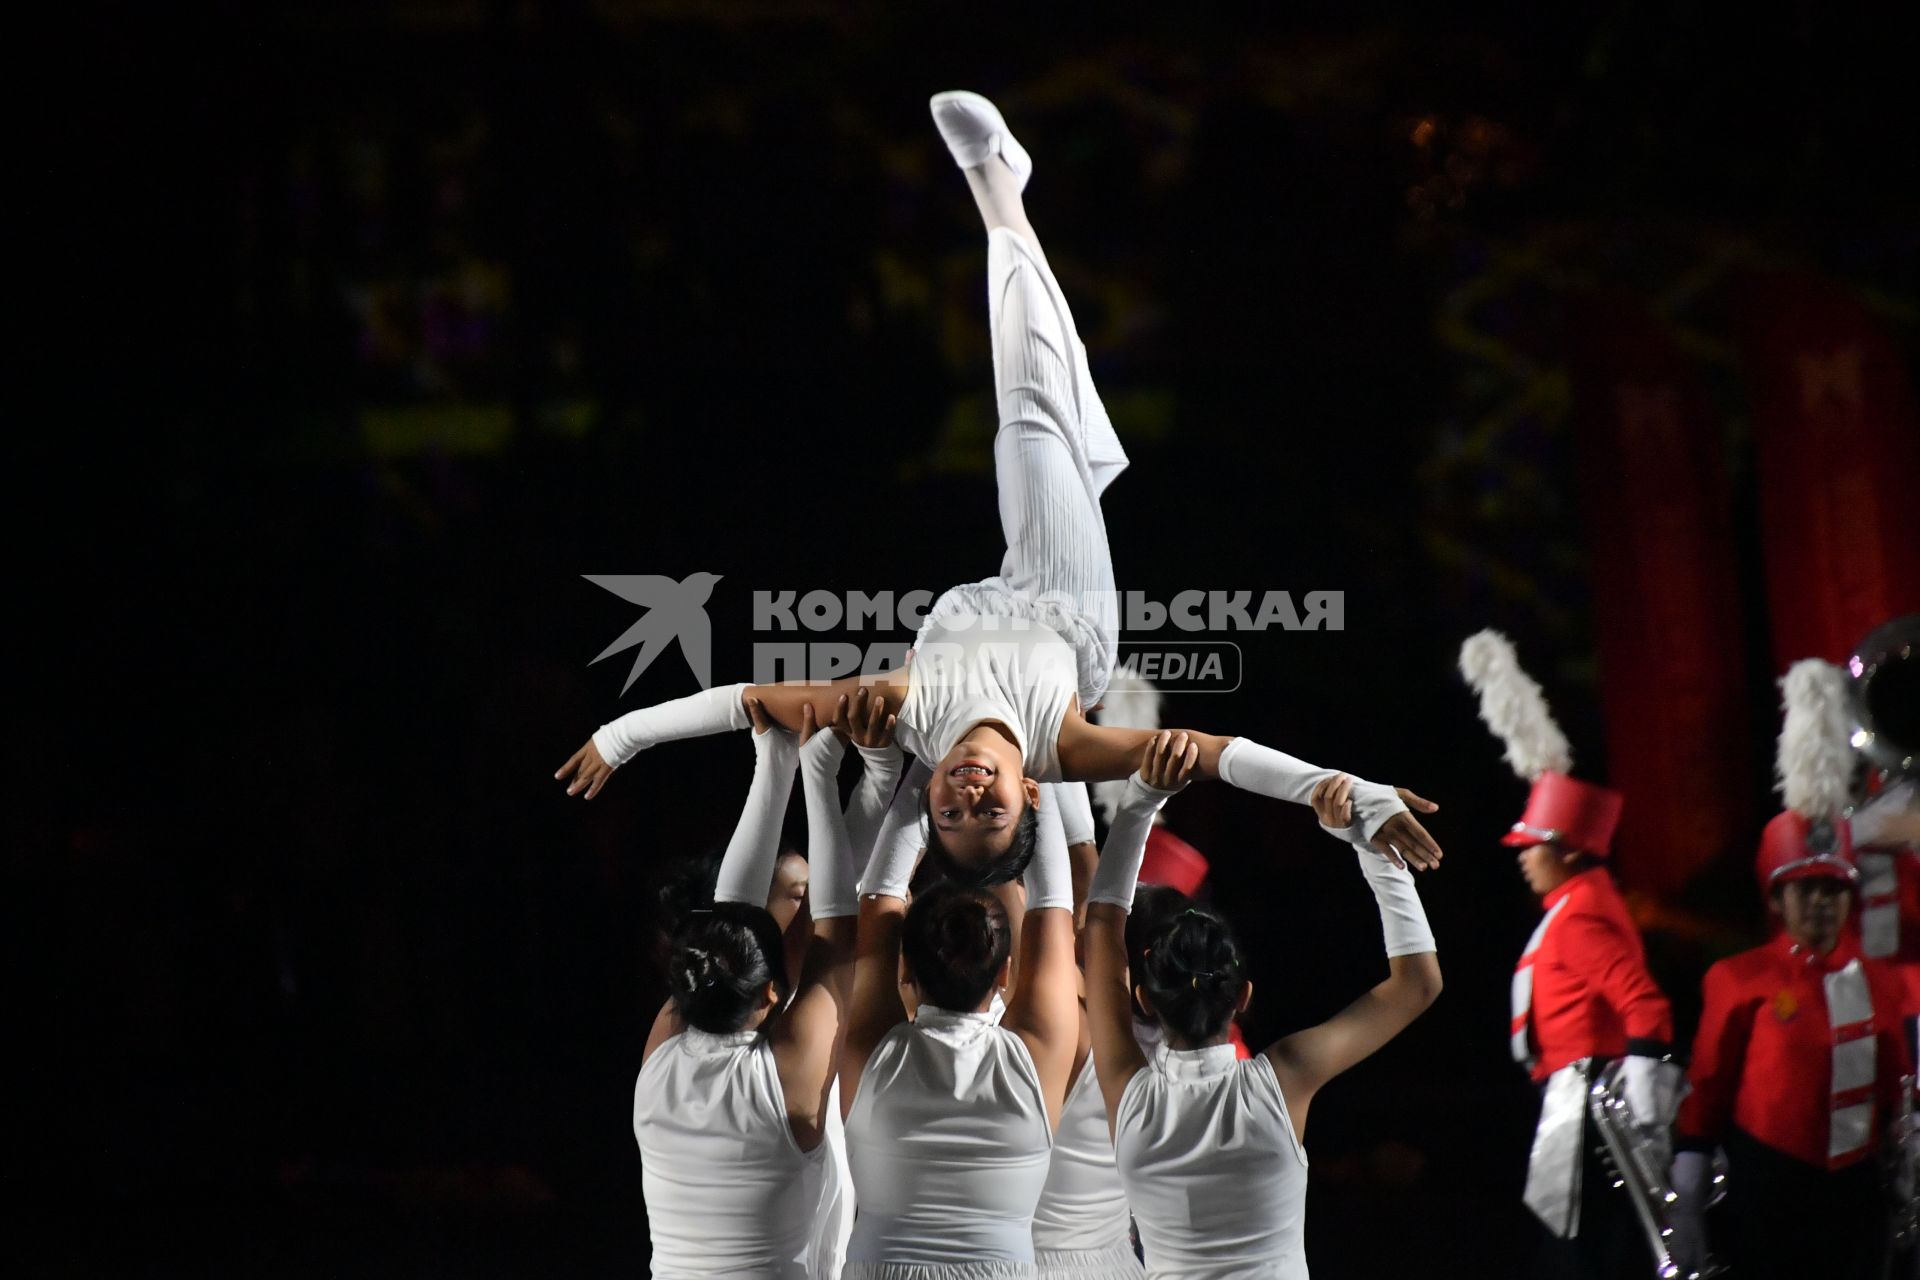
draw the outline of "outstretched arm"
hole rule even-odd
[[[858,933],[852,973],[852,988],[838,1067],[843,1115],[850,1111],[869,1055],[888,1031],[908,1018],[897,983],[901,932],[904,920],[908,887],[922,847],[919,798],[931,772],[918,761],[904,784],[895,794],[859,886]]]
[[[715,889],[715,900],[765,905],[777,861],[780,833],[798,756],[797,745],[791,735],[773,729],[755,704],[749,708],[750,722],[754,724],[755,767],[747,798],[722,860]],[[670,1001],[663,1003],[643,1053],[643,1062],[661,1043],[683,1029]]]
[[[839,1040],[849,994],[849,976],[856,940],[857,895],[854,890],[854,851],[839,803],[838,773],[845,749],[839,735],[840,713],[828,731],[818,730],[810,707],[803,714],[800,760],[808,823],[809,894],[812,931],[791,1005],[770,1036],[791,1127],[802,1150],[811,1150],[824,1135]]]
[[[811,706],[817,723],[827,723],[842,697],[850,697],[863,687],[884,692],[896,708],[905,691],[907,675],[902,671],[876,676],[850,676],[829,683],[793,682],[770,685],[733,684],[630,712],[604,725],[554,773],[556,779],[568,783],[567,794],[595,798],[613,772],[643,750],[663,742],[742,729],[750,723],[744,704],[748,698],[759,700],[771,722],[793,732],[801,731],[803,710]]]
[[[1265,1051],[1279,1080],[1297,1136],[1303,1136],[1309,1105],[1320,1086],[1377,1051],[1431,1005],[1443,987],[1434,941],[1410,873],[1363,846],[1356,846],[1356,859],[1378,902],[1390,976],[1329,1020],[1279,1040]],[[1341,779],[1337,776],[1316,788],[1312,799],[1324,825],[1333,827],[1343,808]]]
[[[1195,777],[1217,778],[1241,789],[1294,803],[1309,804],[1316,788],[1340,775],[1242,737],[1228,737],[1184,730],[1198,748]],[[1415,801],[1424,813],[1438,808],[1400,788],[1355,780],[1350,791],[1351,818],[1333,825],[1345,827],[1354,821],[1373,848],[1394,862],[1424,870],[1437,866],[1443,855],[1437,843],[1407,809]],[[1153,730],[1097,725],[1072,715],[1063,723],[1057,748],[1064,779],[1095,781],[1124,777],[1132,771]]]
[[[1042,806],[1038,812],[1039,829],[1035,856],[1024,877],[1027,905],[1019,933],[1018,976],[1002,1024],[1025,1042],[1040,1079],[1051,1125],[1058,1127],[1080,1038],[1079,977],[1076,963],[1071,871],[1060,813],[1055,806]]]
[[[1140,772],[1131,776],[1117,809],[1088,894],[1086,926],[1082,941],[1094,1062],[1111,1126],[1129,1080],[1148,1065],[1133,1032],[1125,931],[1148,836],[1159,808],[1186,782],[1197,761],[1198,744],[1175,732],[1155,733],[1144,749]]]

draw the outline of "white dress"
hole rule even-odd
[[[1100,496],[1129,463],[1092,383],[1085,350],[1064,297],[1046,262],[1021,236],[1006,228],[994,228],[988,242],[989,308],[999,424],[994,445],[998,503],[1006,550],[997,576],[952,588],[934,603],[916,640],[915,666],[937,629],[964,629],[980,618],[1039,624],[1072,651],[1068,691],[1078,693],[1084,710],[1102,698],[1114,668],[1119,627],[1118,600]],[[1031,725],[1016,725],[1028,753],[1054,751],[1051,737],[1041,748],[1032,741]],[[934,761],[945,753],[908,746],[922,760]],[[899,726],[905,731],[911,718],[903,708]]]
[[[1055,1136],[1048,1177],[1034,1216],[1033,1239],[1041,1280],[1105,1280],[1110,1277],[1141,1276],[1142,1268],[1131,1241],[1129,1208],[1117,1166],[1109,1121],[1093,1058],[1089,1055],[1068,1092]]]
[[[868,1060],[845,1128],[858,1211],[843,1273],[851,1279],[914,1280],[919,1277],[1033,1277],[1032,1217],[1047,1176],[1052,1137],[1039,1078],[1026,1045],[988,1012],[954,1012],[922,1004],[914,1022],[900,1024],[883,1037]]]
[[[634,1129],[643,1162],[643,1186],[652,1241],[652,1274],[661,1277],[739,1276],[806,1277],[828,1156],[826,1143],[802,1153],[792,1132],[770,1042],[756,1029],[718,1036],[690,1028],[664,1042],[641,1069],[635,1089]]]
[[[1141,1239],[1148,1277],[1180,1277],[1186,1280],[1305,1280],[1304,1219],[1308,1156],[1295,1135],[1277,1077],[1264,1054],[1238,1061],[1233,1044],[1181,1051],[1161,1046],[1150,1052],[1150,1065],[1129,1080],[1116,1114],[1116,1158]]]

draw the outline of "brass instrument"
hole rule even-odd
[[[1873,766],[1895,776],[1920,776],[1920,614],[1909,614],[1881,625],[1860,642],[1845,664],[1850,678],[1849,694],[1857,727],[1852,743]]]
[[[1625,1098],[1622,1060],[1615,1060],[1596,1069],[1588,1089],[1588,1112],[1603,1141],[1605,1161],[1614,1179],[1614,1187],[1626,1193],[1652,1252],[1657,1280],[1710,1280],[1725,1273],[1724,1267],[1710,1259],[1700,1271],[1684,1273],[1673,1257],[1668,1243],[1673,1234],[1672,1209],[1678,1199],[1670,1184],[1671,1140],[1665,1127],[1637,1124]]]

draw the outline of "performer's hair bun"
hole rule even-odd
[[[1144,945],[1138,979],[1161,1025],[1172,1039],[1190,1048],[1226,1032],[1244,985],[1244,964],[1234,935],[1225,921],[1205,908],[1190,907],[1167,916]]]
[[[941,882],[915,897],[904,921],[901,944],[906,967],[925,1000],[938,1007],[958,1011],[976,1010],[986,999],[1011,950],[1011,929],[1007,914],[998,899],[985,890]]]
[[[764,907],[739,903],[717,903],[709,909],[694,910],[675,937],[667,967],[671,999],[679,1016],[693,1028],[720,1035],[742,1029],[761,1005],[769,982],[783,1000],[788,990],[783,940],[778,925]]]

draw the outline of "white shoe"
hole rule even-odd
[[[957,164],[964,170],[977,167],[998,154],[1013,173],[1022,192],[1029,181],[1033,168],[1031,156],[1012,135],[998,109],[986,98],[968,91],[950,91],[934,95],[930,101],[930,108],[937,127]]]

